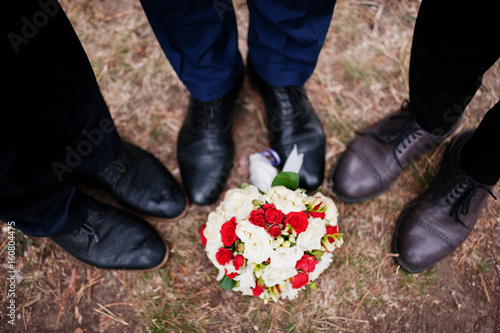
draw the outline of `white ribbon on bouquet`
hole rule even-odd
[[[281,165],[281,160],[278,154],[273,149],[268,148],[262,152],[261,152],[250,155],[249,159],[250,163],[250,183],[252,184],[265,193],[270,188],[273,180],[278,173],[277,166]],[[298,153],[297,145],[295,145],[284,164],[282,171],[285,172],[290,172],[299,173],[303,163],[304,153]]]

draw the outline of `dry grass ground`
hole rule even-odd
[[[199,228],[213,207],[191,206],[186,216],[178,222],[156,225],[172,246],[171,257],[166,267],[156,272],[146,273],[103,271],[78,262],[48,240],[33,238],[17,233],[17,268],[19,272],[17,288],[17,324],[14,330],[7,324],[3,304],[0,315],[0,331],[61,332],[387,332],[500,332],[500,275],[500,201],[490,200],[472,235],[455,253],[428,272],[413,275],[400,270],[394,263],[390,246],[396,218],[404,205],[424,189],[438,169],[442,146],[435,151],[427,154],[409,168],[388,192],[361,204],[338,204],[341,215],[339,225],[346,241],[329,269],[319,278],[317,291],[305,291],[295,301],[264,304],[259,300],[219,289],[215,271],[205,256],[198,235]],[[310,98],[321,118],[328,136],[327,167],[328,172],[355,131],[396,109],[408,95],[408,66],[412,33],[419,2],[339,0],[329,32],[315,72],[307,84]],[[153,153],[180,179],[175,153],[176,137],[184,115],[188,94],[166,60],[137,1],[85,0],[63,0],[63,5],[88,54],[119,131],[124,138]],[[267,147],[263,105],[246,82],[239,100],[235,118],[236,162],[228,185],[233,187],[248,179],[248,155]],[[485,76],[485,82],[467,110],[466,127],[477,126],[485,112],[499,100],[500,68],[497,63]],[[248,13],[245,3],[236,0],[235,7],[239,28],[241,53],[245,56]],[[4,232],[0,238],[1,248],[0,264],[6,261],[6,238]],[[0,281],[0,304],[6,300],[7,282],[3,277]]]

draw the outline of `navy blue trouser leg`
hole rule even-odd
[[[2,12],[2,38],[1,51],[6,56],[2,77],[7,83],[3,89],[6,105],[0,113],[0,218],[4,221],[14,221],[17,228],[26,233],[35,236],[48,236],[67,233],[76,230],[85,220],[87,209],[81,195],[74,185],[73,175],[77,173],[90,174],[100,171],[115,157],[120,141],[107,107],[100,92],[88,59],[67,17],[56,0],[28,0],[5,3]]]
[[[248,57],[248,63],[257,74],[270,85],[280,88],[287,86],[302,86],[313,73],[331,21],[336,0],[307,1],[301,0],[288,0],[270,1],[248,0],[250,16],[248,39],[249,52]]]
[[[183,1],[167,0],[140,0],[153,30],[163,50],[176,73],[194,98],[203,101],[208,101],[222,96],[232,88],[243,71],[243,64],[241,56],[238,50],[238,37],[234,10],[230,1],[226,0]]]
[[[202,101],[208,101],[223,95],[231,89],[242,72],[242,60],[238,48],[238,39],[235,15],[231,0],[185,1],[159,0],[140,0],[159,42],[172,66],[193,97]],[[282,87],[291,85],[300,86],[309,78],[314,69],[332,17],[335,0],[319,1],[281,0],[283,1],[249,1],[250,21],[248,37],[249,55],[249,63],[259,76],[273,86]]]

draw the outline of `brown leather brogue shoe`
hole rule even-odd
[[[399,255],[396,259],[397,263],[407,270],[414,273],[421,272],[428,269],[450,254],[462,244],[471,232],[489,196],[494,196],[492,192],[493,186],[487,186],[477,182],[466,174],[459,161],[460,150],[471,136],[473,131],[468,131],[454,138],[447,150],[440,170],[430,186],[426,191],[403,210],[398,220],[393,241],[393,251]]]
[[[414,161],[427,151],[442,142],[454,129],[441,136],[434,135],[424,130],[416,123],[414,114],[408,102],[404,102],[400,110],[381,120],[371,125],[356,135],[339,158],[330,175],[330,181],[333,185],[333,190],[340,200],[346,202],[357,202],[369,199],[376,196],[389,189],[403,171]]]

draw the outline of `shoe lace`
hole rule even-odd
[[[423,131],[420,127],[416,126],[416,122],[414,113],[411,108],[408,101],[404,101],[400,109],[410,110],[409,111],[408,115],[396,115],[389,118],[393,120],[401,119],[405,120],[399,124],[389,126],[382,128],[377,132],[358,132],[359,135],[369,135],[373,136],[379,141],[391,143],[395,150],[400,153],[402,152],[401,148],[406,149],[411,144],[413,140],[417,140],[419,136],[423,136]],[[385,137],[388,139],[383,139],[380,137]]]
[[[203,130],[215,130],[219,128],[218,123],[220,116],[218,111],[221,108],[217,106],[221,101],[221,97],[213,100],[205,102],[194,99],[193,102],[194,109],[198,111],[193,115],[195,128]]]
[[[99,175],[106,179],[109,183],[114,184],[122,175],[126,170],[125,164],[126,162],[126,157],[121,155],[120,152],[116,159],[111,162]]]
[[[297,102],[304,98],[308,99],[307,95],[301,87],[293,86],[286,86],[284,89],[290,97],[291,98],[293,102]]]
[[[450,216],[456,213],[463,215],[467,215],[469,211],[472,200],[476,195],[478,193],[479,189],[483,189],[496,200],[497,199],[491,190],[486,186],[465,175],[458,175],[457,178],[458,182],[454,189],[448,194],[445,201],[450,205],[451,205]]]
[[[94,228],[87,222],[82,225],[81,230],[84,233],[94,238],[97,244],[98,241],[99,243],[99,239],[96,233]]]
[[[290,114],[294,116],[303,117],[307,116],[307,110],[301,105],[303,104],[299,102],[304,99],[308,99],[308,97],[305,92],[301,87],[291,86],[287,86],[283,88],[283,89],[286,94],[290,99],[291,103],[292,106],[296,106],[297,107],[292,107]]]

